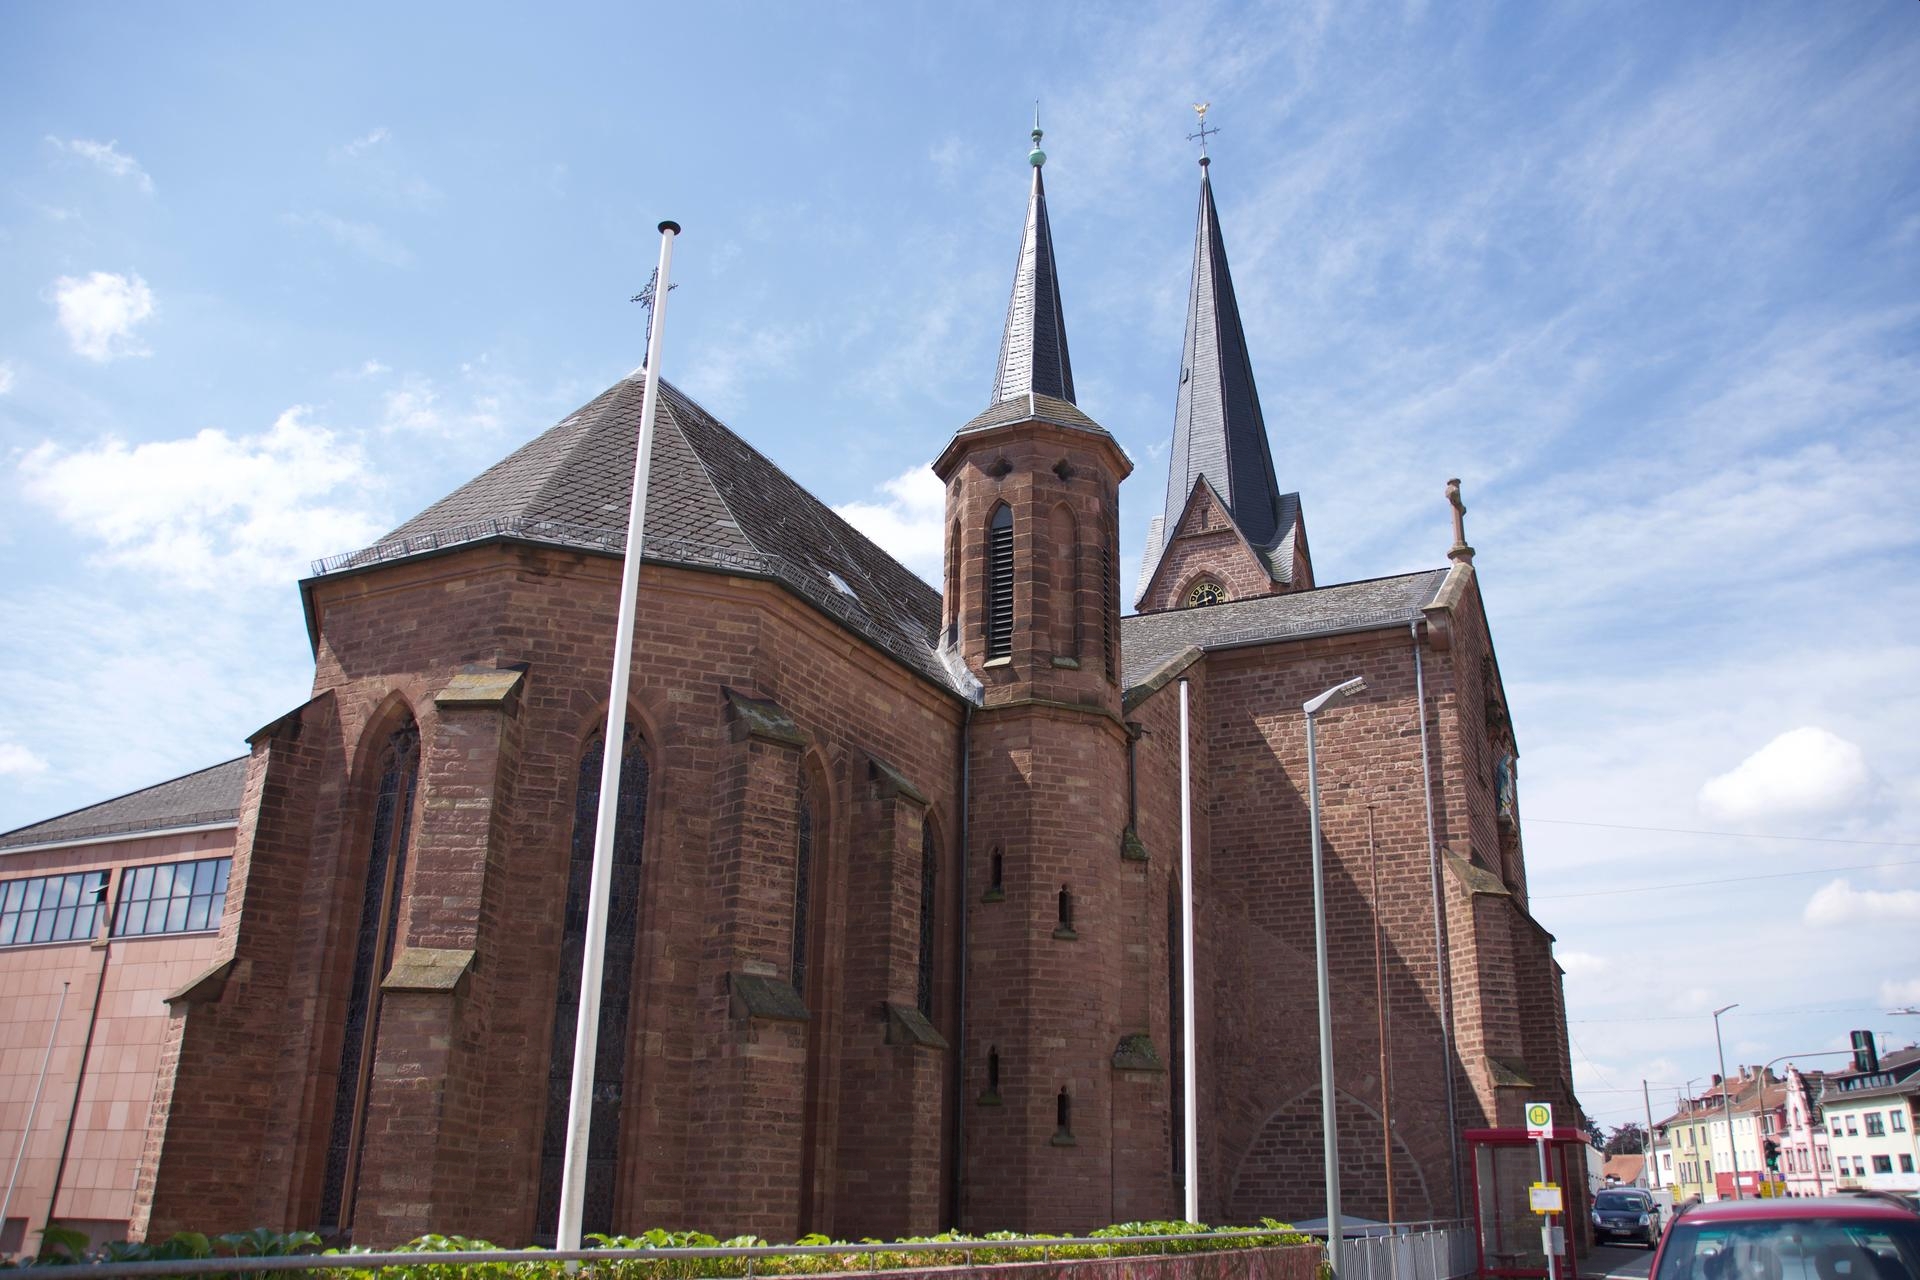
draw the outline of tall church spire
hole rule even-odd
[[[1011,295],[991,405],[1032,393],[1074,402],[1075,396],[1042,174],[1046,156],[1040,145],[1042,134],[1036,114],[1031,154],[1032,182],[1026,221]]]
[[[1164,531],[1170,537],[1197,480],[1203,476],[1210,482],[1248,542],[1260,549],[1271,548],[1289,531],[1231,279],[1210,181],[1208,157],[1200,158],[1202,176],[1187,322],[1163,520]]]
[[[1207,141],[1206,104],[1194,104],[1200,114],[1201,180],[1188,313],[1163,514],[1150,521],[1135,604],[1144,612],[1313,588],[1313,574],[1298,494],[1279,491],[1211,185]]]

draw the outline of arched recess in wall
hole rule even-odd
[[[378,1044],[381,985],[393,960],[403,908],[421,753],[419,729],[409,706],[397,693],[390,695],[370,719],[355,757],[358,783],[350,788],[354,857],[361,871],[342,909],[353,926],[342,939],[346,947],[329,968],[349,970],[321,1185],[319,1222],[329,1229],[351,1228],[366,1137],[367,1108]]]
[[[800,760],[795,821],[795,853],[792,900],[793,916],[789,979],[812,1017],[805,1025],[805,1064],[801,1169],[799,1193],[801,1232],[822,1229],[820,1206],[827,1199],[816,1185],[822,1156],[827,1044],[824,1028],[831,979],[835,969],[828,956],[833,827],[833,804],[828,769],[816,750],[808,750]]]
[[[957,643],[958,635],[960,600],[961,525],[958,519],[952,521],[948,529],[945,550],[944,603],[947,620],[945,644],[951,646]]]
[[[630,711],[624,738],[603,967],[589,1149],[582,1206],[582,1233],[613,1231],[620,1163],[621,1109],[628,1072],[629,1019],[636,974],[641,878],[652,761],[644,734]],[[557,972],[535,1222],[536,1238],[546,1243],[555,1239],[567,1133],[586,930],[586,915],[606,745],[604,725],[591,732],[578,759],[561,947]]]
[[[1081,620],[1082,598],[1079,563],[1080,553],[1077,521],[1065,503],[1055,506],[1050,514],[1048,536],[1049,590],[1048,612],[1050,649],[1054,657],[1078,659],[1081,652]]]
[[[1321,1094],[1317,1085],[1272,1111],[1243,1156],[1234,1177],[1226,1205],[1229,1221],[1254,1220],[1266,1214],[1288,1222],[1324,1213]],[[1375,1108],[1346,1090],[1335,1090],[1343,1209],[1353,1216],[1386,1220],[1385,1194],[1386,1172],[1381,1115]],[[1424,1169],[1403,1141],[1397,1124],[1393,1144],[1396,1221],[1422,1221],[1436,1217]]]

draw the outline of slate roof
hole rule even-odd
[[[663,378],[654,432],[645,529],[645,560],[761,577],[779,582],[865,639],[947,689],[954,685],[934,650],[941,612],[941,596]],[[315,574],[352,570],[479,540],[502,537],[622,554],[645,381],[637,370],[477,477],[398,527],[374,547],[316,563]]]
[[[1123,685],[1129,689],[1143,682],[1161,665],[1192,646],[1207,650],[1403,624],[1436,598],[1449,570],[1437,569],[1405,575],[1340,584],[1306,591],[1227,602],[1219,605],[1126,616],[1122,619]]]
[[[1041,166],[1035,163],[1025,225],[1010,300],[991,404],[1033,393],[1072,403],[1075,397]]]
[[[0,854],[19,847],[121,835],[142,834],[237,820],[244,790],[247,756],[242,756],[178,778],[5,833],[0,835]]]

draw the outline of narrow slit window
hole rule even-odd
[[[932,820],[923,820],[921,849],[922,859],[919,912],[919,944],[917,986],[917,1005],[920,1012],[930,1020],[933,1016],[937,871],[936,853]]]
[[[790,974],[792,985],[804,1002],[806,996],[810,883],[814,836],[814,821],[810,785],[803,769],[800,779],[797,830],[792,948]]]
[[[1000,892],[1004,892],[1004,853],[996,848],[991,855],[991,889]]]
[[[1058,931],[1071,934],[1074,930],[1074,905],[1070,888],[1063,884],[1058,895]]]
[[[1011,508],[1003,503],[995,509],[989,524],[986,595],[986,647],[988,660],[1010,657],[1014,627],[1014,532]]]
[[[1000,1056],[996,1047],[990,1047],[987,1064],[987,1093],[998,1095],[1000,1082]]]

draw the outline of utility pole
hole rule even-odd
[[[1654,1132],[1651,1118],[1650,1095],[1647,1081],[1643,1077],[1643,1106],[1645,1110],[1646,1124],[1643,1141],[1643,1152],[1647,1167],[1646,1173],[1649,1187],[1657,1189],[1659,1185],[1657,1161],[1653,1138]]]

